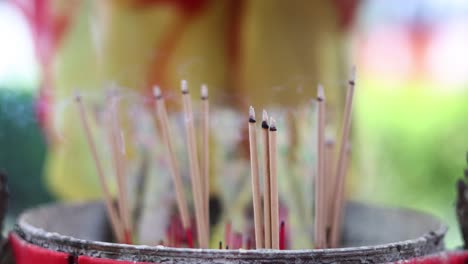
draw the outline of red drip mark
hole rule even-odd
[[[254,246],[256,242],[255,237],[255,229],[252,225],[252,228],[247,229],[246,233],[245,231],[246,237],[251,240],[250,241],[251,245],[250,248],[253,249],[256,247]],[[248,240],[247,242],[249,242]]]
[[[288,219],[289,215],[288,209],[285,204],[280,201],[279,214],[280,222],[281,220],[279,235],[279,248],[284,250],[289,248],[289,243],[290,239],[289,237],[288,226],[286,226],[286,223]]]
[[[253,238],[249,237],[247,239],[246,245],[246,249],[248,250],[252,249],[252,243],[253,245],[252,240],[252,239]]]
[[[179,216],[175,214],[170,219],[169,224],[166,229],[166,236],[167,246],[174,247],[185,247],[194,248],[194,230],[190,227],[184,229],[181,221]]]
[[[282,221],[280,226],[279,241],[279,249],[282,250],[286,249],[286,238],[285,227],[285,223],[286,222]]]
[[[224,240],[226,243],[227,246],[230,242],[231,244],[231,224],[230,222],[226,222],[225,227],[225,238]]]
[[[243,235],[241,233],[237,232],[236,232],[233,237],[232,246],[233,249],[240,249],[242,246]]]
[[[124,231],[124,243],[127,244],[132,244],[132,236],[131,231],[127,229],[127,230]]]
[[[189,248],[193,248],[194,246],[193,239],[193,235],[192,230],[189,226],[185,231],[186,233],[187,244]]]

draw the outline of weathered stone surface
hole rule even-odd
[[[446,230],[445,226],[432,217],[425,214],[403,209],[382,208],[354,203],[348,205],[343,237],[345,246],[356,245],[360,246],[335,249],[314,250],[310,249],[300,250],[234,250],[190,249],[125,245],[98,241],[106,241],[110,234],[108,229],[103,205],[99,203],[87,203],[83,204],[61,204],[43,207],[28,211],[20,217],[15,231],[23,239],[33,244],[46,248],[75,255],[84,255],[93,257],[142,262],[175,263],[384,263],[426,255],[438,252],[444,249],[443,240]]]

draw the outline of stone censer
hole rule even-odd
[[[20,216],[15,229],[10,235],[9,239],[17,264],[36,263],[229,263],[385,263],[412,259],[438,253],[444,250],[444,236],[447,228],[439,221],[430,215],[410,210],[395,208],[384,208],[351,202],[347,204],[342,239],[343,247],[334,249],[274,250],[247,250],[189,249],[158,246],[126,245],[107,242],[111,239],[111,231],[106,218],[105,208],[99,201],[90,203],[67,203],[48,205],[26,211]]]

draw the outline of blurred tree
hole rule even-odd
[[[4,169],[7,174],[10,191],[10,195],[9,214],[16,215],[26,208],[32,205],[46,202],[51,200],[51,196],[46,190],[44,181],[42,177],[43,165],[46,151],[45,144],[40,132],[40,129],[34,116],[34,100],[30,93],[26,92],[20,92],[0,87],[0,145],[2,149],[0,152],[0,169]]]

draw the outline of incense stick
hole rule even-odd
[[[183,185],[177,160],[173,146],[171,136],[169,129],[169,124],[165,101],[162,97],[161,91],[159,87],[154,87],[153,92],[154,96],[156,100],[156,110],[157,116],[159,123],[162,140],[165,144],[169,155],[169,160],[170,170],[176,194],[177,203],[182,225],[186,231],[190,229],[190,218],[189,211],[183,188]]]
[[[114,158],[115,173],[117,185],[118,197],[117,201],[119,209],[120,218],[123,224],[124,228],[124,239],[125,243],[130,244],[132,243],[131,226],[130,219],[130,215],[127,204],[127,189],[125,177],[126,177],[125,170],[125,165],[126,161],[124,157],[125,153],[125,148],[121,133],[119,133],[118,119],[115,106],[116,102],[114,97],[110,97],[110,102],[108,108],[108,126],[110,130],[110,135],[112,151],[112,154]]]
[[[209,162],[209,126],[210,122],[208,92],[207,86],[204,83],[201,87],[202,113],[202,158],[201,167],[202,177],[203,181],[202,181],[204,204],[205,219],[206,223],[207,233],[209,234],[210,225],[209,212],[209,192],[210,188],[209,179],[209,169],[210,171]]]
[[[270,203],[271,207],[271,239],[273,249],[279,249],[279,203],[278,192],[277,169],[277,135],[276,121],[272,118],[270,118],[269,139],[269,148],[270,170],[270,190],[271,199]]]
[[[317,96],[318,112],[318,122],[317,126],[318,130],[317,137],[317,159],[318,157],[317,175],[315,185],[315,191],[316,195],[315,202],[315,246],[318,248],[322,248],[326,247],[325,232],[325,207],[324,203],[325,171],[325,96],[323,88],[320,84],[318,90]]]
[[[335,226],[331,226],[333,227],[331,228],[336,227],[336,231],[335,232],[331,232],[330,237],[330,245],[333,247],[338,247],[341,236],[341,230],[343,218],[344,202],[345,204],[344,190],[342,191],[344,192],[335,199],[339,199],[338,204],[336,208],[336,212],[338,212],[337,222]],[[343,165],[345,169],[343,171],[344,175],[341,177],[346,180],[346,176],[348,169],[349,163],[351,156],[351,145],[349,144],[348,143],[346,151],[346,155],[344,159]]]
[[[269,142],[269,131],[268,116],[267,112],[263,109],[262,118],[262,144],[263,152],[262,150],[263,167],[264,189],[263,195],[264,217],[264,237],[265,235],[264,246],[266,248],[272,248],[271,239],[271,206],[270,183],[270,175]]]
[[[92,135],[86,116],[84,107],[81,96],[77,92],[75,96],[75,100],[77,104],[81,123],[83,128],[88,145],[91,151],[96,168],[98,176],[104,196],[105,204],[112,228],[117,239],[121,244],[124,240],[124,234],[122,226],[115,207],[114,207],[110,191],[105,178],[103,169],[98,153],[97,148]]]
[[[342,216],[340,205],[340,200],[342,200],[344,196],[344,181],[346,166],[346,150],[349,138],[349,134],[351,125],[351,114],[352,110],[353,100],[355,85],[355,72],[356,70],[354,66],[352,69],[347,92],[343,120],[341,138],[341,142],[337,164],[334,193],[336,194],[336,198],[334,199],[333,214],[331,233],[331,239],[332,237],[331,245],[335,247],[338,246],[338,242],[340,229],[339,224],[341,220],[340,219]]]
[[[253,200],[254,220],[255,230],[255,234],[256,248],[258,249],[263,247],[262,222],[262,209],[261,204],[260,183],[258,170],[259,168],[258,161],[256,133],[256,123],[254,107],[250,106],[249,113],[249,139],[250,155],[251,173],[251,177]]]
[[[327,245],[328,246],[330,245],[331,225],[333,210],[333,201],[334,195],[333,191],[334,185],[334,180],[335,176],[333,172],[334,158],[334,153],[335,141],[331,138],[327,138],[325,141],[325,164],[326,162],[325,170],[326,186],[325,190],[326,204],[325,209],[326,207],[326,219],[325,221],[326,225],[325,230]]]
[[[204,219],[203,199],[202,195],[200,171],[198,155],[196,147],[196,141],[194,125],[193,121],[192,104],[188,89],[187,83],[184,79],[181,83],[181,88],[182,92],[184,113],[185,122],[186,138],[188,149],[190,168],[190,172],[192,180],[192,188],[194,197],[196,221],[197,225],[197,231],[199,243],[199,246],[203,248],[208,248],[208,243],[207,230]]]

